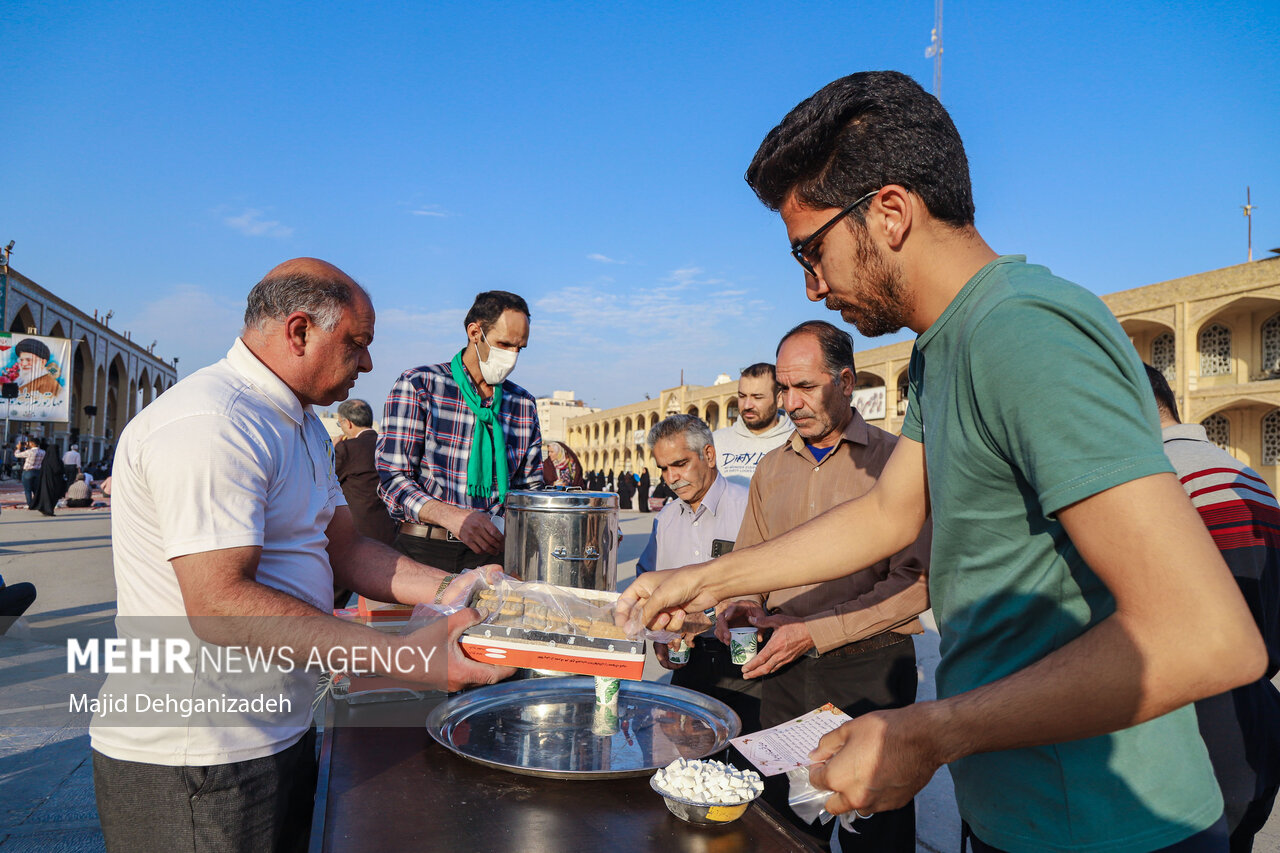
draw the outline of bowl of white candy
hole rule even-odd
[[[744,770],[713,760],[688,760],[680,758],[658,771],[651,779],[651,787],[663,797],[669,811],[677,817],[690,823],[701,825],[716,825],[729,823],[741,817],[751,802],[761,794],[764,786],[760,775],[754,771]]]

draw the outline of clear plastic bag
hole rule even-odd
[[[401,635],[408,635],[435,622],[441,618],[446,618],[464,607],[457,605],[440,605],[420,603],[414,607],[409,619],[400,631]]]
[[[517,627],[527,630],[573,636],[616,637],[622,640],[622,631],[615,624],[613,616],[613,600],[605,596],[594,595],[589,591],[578,591],[541,582],[523,582],[502,574],[499,578],[478,581],[470,604],[482,613],[481,623]]]
[[[425,698],[432,688],[425,685],[414,685],[403,682],[396,683],[393,678],[377,673],[326,673],[321,674],[313,704],[313,713],[328,694],[351,705]],[[443,619],[462,608],[458,606],[420,604],[416,605],[400,634],[407,635]]]
[[[694,636],[702,634],[714,626],[714,609],[700,613],[687,614],[681,631],[652,630],[644,626],[640,609],[633,609],[623,629],[629,639],[644,639],[659,643],[669,644],[674,640],[683,636]]]
[[[624,632],[629,639],[644,639],[659,643],[669,644],[674,640],[682,636],[682,632],[676,632],[661,630],[653,630],[646,627],[641,620],[640,612],[634,610],[623,628]]]
[[[788,803],[796,814],[807,823],[819,822],[823,825],[828,824],[834,816],[825,809],[825,803],[834,792],[816,787],[810,782],[808,768],[796,768],[786,772],[790,787],[788,798]],[[858,818],[869,818],[870,814],[864,815],[852,809],[839,816],[840,826],[847,831],[858,834],[853,822]]]
[[[614,617],[615,595],[566,588],[542,582],[520,581],[504,574],[496,578],[478,579],[470,601],[471,606],[481,611],[483,624],[514,626],[529,630],[569,635],[655,641],[665,643],[682,635],[678,632],[655,631],[645,628],[634,614],[624,627],[617,627]]]

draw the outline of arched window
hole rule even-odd
[[[719,419],[719,407],[714,401],[707,404],[704,412],[703,419],[713,431],[718,429]]]
[[[1280,463],[1280,409],[1274,409],[1262,418],[1262,447],[1263,451],[1262,464],[1267,465],[1274,465]]]
[[[1280,373],[1280,313],[1269,318],[1261,327],[1262,349],[1262,372],[1267,373]]]
[[[1174,336],[1170,333],[1164,333],[1154,339],[1151,348],[1151,364],[1157,371],[1161,372],[1172,386],[1176,383],[1176,361]]]
[[[1200,376],[1228,375],[1231,371],[1231,331],[1224,326],[1215,323],[1202,330],[1199,337]]]
[[[1230,442],[1230,426],[1226,417],[1220,413],[1210,416],[1201,422],[1206,431],[1208,440],[1226,452]]]

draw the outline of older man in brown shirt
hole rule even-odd
[[[773,631],[759,653],[742,668],[744,678],[762,677],[761,724],[767,728],[830,702],[852,716],[910,704],[916,697],[917,675],[912,634],[923,632],[918,615],[928,607],[927,572],[931,527],[926,524],[917,542],[891,558],[835,581],[776,590],[759,600],[730,604],[719,624],[746,613],[754,626]],[[782,403],[796,428],[787,443],[765,455],[752,478],[746,511],[736,546],[741,549],[778,536],[835,506],[865,494],[875,484],[896,443],[896,436],[868,424],[851,405],[855,376],[850,334],[824,322],[811,320],[790,331],[778,346],[777,376],[782,388]],[[915,851],[914,808],[909,806],[856,822],[857,835],[840,830],[842,851]],[[766,797],[785,814],[785,784],[766,789]],[[805,827],[820,841],[830,840],[830,827]],[[785,582],[787,566],[778,566],[778,580]]]

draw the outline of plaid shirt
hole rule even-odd
[[[379,493],[394,519],[418,522],[420,509],[431,499],[455,506],[490,511],[500,506],[496,484],[487,499],[466,495],[466,478],[475,420],[451,374],[450,362],[409,369],[399,377],[388,396],[377,446],[376,468],[380,479]],[[523,388],[505,380],[499,412],[506,444],[510,490],[539,488],[543,485],[541,441],[535,398]]]

